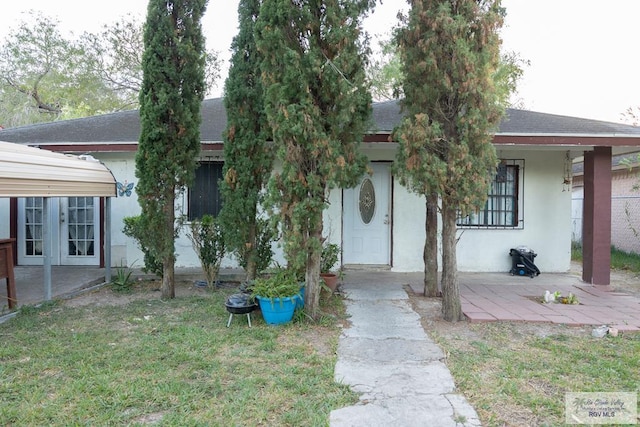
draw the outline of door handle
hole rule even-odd
[[[384,223],[386,225],[388,225],[390,223],[389,216],[387,213],[384,218],[383,224]]]
[[[60,214],[60,222],[63,223],[65,222],[65,212],[61,211]]]

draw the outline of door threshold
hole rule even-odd
[[[392,266],[385,264],[344,264],[342,267],[343,270],[348,271],[390,271]]]

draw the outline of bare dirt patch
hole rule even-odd
[[[640,298],[640,275],[627,271],[611,271],[611,287],[614,292],[621,292],[630,294]]]
[[[142,300],[157,299],[161,298],[160,287],[161,285],[160,280],[141,279],[136,281],[129,292],[115,292],[109,285],[105,285],[97,289],[83,293],[65,301],[65,305],[72,307],[92,306],[122,306],[134,301]],[[196,286],[194,281],[181,280],[175,282],[175,291],[176,297],[203,296],[208,294],[212,291],[207,287]],[[230,288],[239,286],[239,283],[223,283],[221,287]]]

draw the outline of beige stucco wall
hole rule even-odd
[[[570,269],[571,213],[571,193],[563,184],[565,169],[565,151],[548,152],[531,150],[510,150],[498,149],[500,159],[524,159],[522,191],[523,204],[520,216],[523,221],[521,229],[489,229],[467,228],[459,229],[458,266],[461,271],[490,272],[509,271],[511,267],[509,249],[524,245],[537,252],[536,265],[544,272],[564,272]],[[393,186],[393,217],[392,270],[400,272],[423,271],[422,257],[424,242],[425,203],[423,197],[410,192],[394,179]],[[370,149],[367,153],[372,160],[393,159],[394,153],[388,148]]]
[[[468,228],[459,231],[458,264],[460,271],[509,271],[511,264],[509,248],[526,245],[538,253],[536,263],[543,273],[568,271],[570,264],[571,217],[571,193],[563,190],[564,152],[553,152],[510,150],[499,150],[499,157],[511,159],[524,159],[524,167],[522,228],[505,230]],[[424,228],[425,214],[424,198],[409,192],[394,179],[392,186],[393,206],[392,270],[402,272],[423,270],[422,252],[425,234]],[[130,197],[120,196],[112,199],[112,265],[142,266],[143,255],[134,242],[122,233],[123,217],[138,214],[140,210],[134,189]],[[325,212],[325,234],[331,242],[338,243],[342,242],[342,189],[331,191],[328,208]],[[123,153],[117,154],[103,153],[96,156],[111,170],[118,182],[136,182],[134,155]],[[176,242],[177,258],[176,267],[199,267],[199,262],[184,232]],[[367,146],[366,153],[372,161],[384,161],[394,159],[394,148],[383,144],[379,146]],[[229,255],[223,262],[223,267],[235,267],[238,263]],[[8,202],[0,199],[0,213],[8,215]],[[282,264],[284,260],[276,243],[276,261]],[[0,226],[0,236],[9,232]]]
[[[511,267],[510,249],[521,245],[529,247],[538,254],[534,262],[542,272],[564,272],[570,269],[571,205],[571,192],[566,190],[563,184],[564,162],[565,152],[522,151],[518,152],[503,151],[500,158],[524,159],[523,210],[520,215],[523,221],[521,229],[492,230],[468,229],[464,231],[458,244],[458,263],[467,271],[508,271]]]
[[[520,215],[523,220],[522,227],[517,229],[493,229],[461,228],[458,233],[459,237],[457,256],[459,270],[474,272],[490,272],[509,271],[511,267],[510,249],[523,245],[529,247],[537,253],[536,264],[542,272],[567,272],[570,266],[571,206],[571,193],[563,190],[564,152],[550,153],[535,151],[523,151],[511,152],[502,150],[499,156],[504,159],[524,159],[523,186],[522,190],[523,210]],[[424,199],[408,192],[396,182],[394,186],[394,238],[393,271],[419,271],[423,270],[422,251],[424,240]]]

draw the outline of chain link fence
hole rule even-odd
[[[612,203],[611,232],[611,244],[618,249],[627,252],[632,252],[640,254],[640,195],[627,195],[623,196],[612,196]],[[583,204],[583,197],[575,195],[572,198],[572,241],[576,243],[582,243],[582,226]]]

